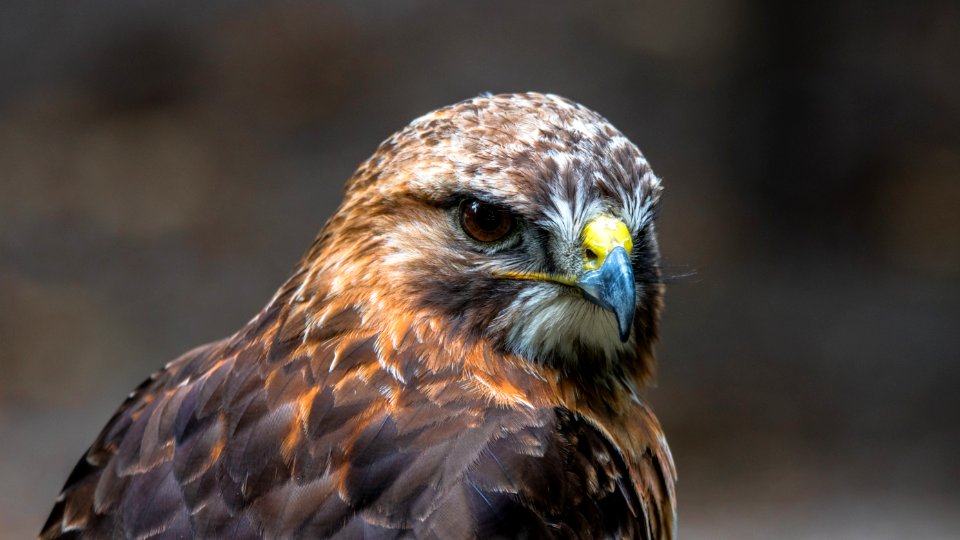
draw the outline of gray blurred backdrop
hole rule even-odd
[[[226,336],[255,314],[285,277],[340,200],[343,182],[383,138],[423,112],[486,91],[549,91],[573,98],[604,114],[640,146],[666,184],[660,231],[669,283],[658,388],[651,393],[678,464],[681,537],[690,539],[957,538],[960,522],[960,4],[953,1],[795,2],[676,0],[671,2],[347,1],[306,3],[4,0],[0,12],[0,537],[25,538],[36,534],[68,472],[128,391],[153,370],[194,345]]]

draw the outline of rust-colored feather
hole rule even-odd
[[[582,368],[527,358],[505,348],[494,328],[497,293],[516,296],[516,289],[473,288],[467,283],[478,275],[465,256],[436,243],[443,224],[413,234],[417,224],[446,214],[410,194],[410,179],[428,171],[438,176],[470,168],[470,155],[446,162],[435,155],[456,135],[467,141],[480,136],[460,125],[466,117],[475,123],[543,120],[559,130],[530,151],[556,151],[585,144],[570,125],[596,122],[594,147],[615,136],[599,116],[558,98],[531,94],[477,99],[442,111],[388,140],[352,179],[346,200],[294,274],[265,309],[234,336],[187,353],[152,376],[127,399],[73,471],[41,534],[41,538],[178,538],[403,537],[468,538],[497,537],[611,537],[667,539],[675,535],[674,466],[656,418],[634,393],[650,376],[660,285],[650,281],[636,328],[635,349],[618,364]],[[544,181],[522,172],[536,160],[522,149],[497,183],[480,182],[470,188],[514,197],[533,212]],[[438,281],[451,280],[475,296],[469,309],[454,313],[437,294]],[[622,158],[622,182],[638,182],[640,172],[623,169],[632,161]],[[424,266],[427,256],[445,258],[454,269]],[[505,128],[490,125],[489,137],[496,139]],[[477,145],[462,151],[488,152]]]

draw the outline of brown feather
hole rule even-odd
[[[191,351],[152,376],[126,400],[75,469],[42,532],[41,538],[330,537],[618,537],[666,539],[675,537],[674,465],[654,414],[634,394],[652,375],[652,349],[662,289],[655,279],[645,285],[632,349],[614,365],[585,355],[577,365],[523,357],[510,350],[492,323],[504,308],[497,300],[517,291],[482,276],[471,262],[476,254],[456,251],[445,233],[449,225],[439,200],[467,189],[507,199],[531,219],[551,203],[551,186],[559,185],[574,198],[578,188],[563,173],[601,171],[594,196],[616,197],[618,181],[630,186],[651,178],[639,152],[595,113],[554,96],[526,95],[480,98],[433,113],[390,138],[351,180],[344,204],[323,231],[295,273],[261,314],[231,338]],[[647,272],[658,277],[652,229],[651,244]],[[517,138],[518,128],[542,130],[537,140]],[[581,164],[569,171],[554,156],[561,154]],[[466,304],[453,297],[468,291]],[[437,183],[422,185],[424,174]]]

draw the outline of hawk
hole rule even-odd
[[[349,180],[343,201],[288,280],[255,318],[231,337],[197,348],[166,365],[131,393],[72,472],[41,533],[41,538],[519,538],[675,538],[675,468],[660,425],[639,394],[653,377],[653,351],[663,294],[654,225],[662,185],[637,147],[596,112],[558,96],[529,93],[478,97],[426,114],[387,139]]]

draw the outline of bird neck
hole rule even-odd
[[[294,353],[285,357],[309,357],[312,370],[317,373],[362,373],[368,381],[380,376],[398,394],[417,385],[438,384],[458,387],[467,398],[501,407],[537,409],[561,407],[608,424],[616,425],[619,418],[627,419],[640,402],[636,391],[643,381],[630,379],[626,372],[606,376],[583,376],[504,352],[482,336],[465,334],[451,327],[446,317],[411,309],[385,300],[380,291],[342,285],[337,288],[321,282],[315,269],[304,267],[284,285],[259,318],[249,323],[261,329],[268,323],[261,319],[270,318],[275,346]]]

